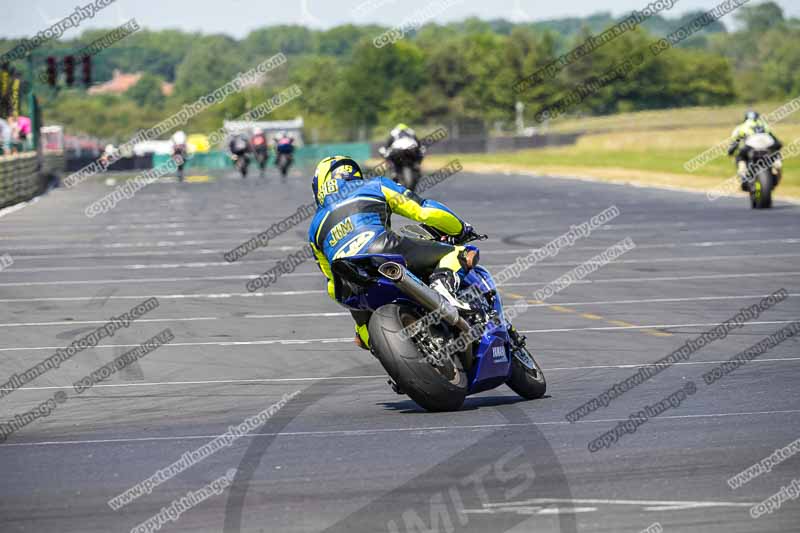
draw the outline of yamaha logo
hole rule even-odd
[[[493,347],[492,351],[493,359],[494,363],[506,362],[508,361],[505,348],[501,345]]]

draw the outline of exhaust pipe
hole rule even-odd
[[[400,264],[393,262],[385,262],[378,269],[379,273],[397,285],[401,291],[424,307],[427,311],[438,313],[446,323],[465,332],[469,330],[469,325],[459,314],[457,310],[438,293],[412,276],[409,276],[407,270]]]

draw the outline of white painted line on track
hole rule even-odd
[[[40,200],[40,196],[36,196],[30,200],[21,202],[2,209],[0,209],[0,218],[4,217],[21,210],[28,206],[36,203]]]
[[[717,279],[728,279],[762,277],[784,277],[800,275],[800,270],[791,272],[771,272],[705,275],[680,276],[642,277],[611,278],[588,280],[577,280],[572,284],[621,283],[633,283],[657,281],[683,281]],[[224,276],[169,278],[137,278],[118,280],[64,280],[44,282],[22,282],[0,283],[0,287],[5,286],[73,285],[84,285],[114,283],[127,283],[140,284],[152,282],[207,281],[216,280],[239,279],[251,279],[251,274],[241,276]],[[322,290],[297,290],[289,291],[243,293],[216,293],[148,295],[111,295],[106,299],[143,299],[154,297],[165,299],[210,298],[289,296],[326,293]],[[0,302],[72,301],[87,301],[96,298],[92,297],[45,297],[0,299]],[[502,288],[514,286],[544,286],[552,282],[513,282],[502,284]],[[317,273],[313,275],[318,277],[322,275]]]
[[[222,341],[200,342],[172,342],[162,345],[161,350],[165,347],[206,346],[255,346],[279,344],[285,345],[296,344],[329,343],[336,343],[353,342],[353,337],[345,338],[329,338],[307,339],[276,339],[249,341]],[[0,352],[8,351],[45,350],[55,350],[64,346],[43,346],[41,347],[30,347],[26,348],[22,347],[0,348]],[[140,346],[137,344],[110,344],[108,345],[98,345],[90,349],[128,348]]]
[[[682,327],[707,327],[718,326],[720,323],[688,323],[684,324],[666,324],[644,325],[622,326],[603,326],[584,328],[567,328],[551,329],[529,330],[519,330],[523,333],[555,333],[566,332],[589,331],[604,331],[627,330],[652,329],[660,329]],[[793,323],[800,319],[795,320],[781,321],[766,321],[748,322],[744,325],[760,325]]]
[[[769,294],[756,295],[718,296],[624,300],[593,301],[577,302],[551,302],[539,304],[528,304],[533,308],[548,307],[553,305],[570,306],[614,305],[627,305],[643,303],[669,303],[701,301],[709,301],[743,299],[757,299],[769,296]],[[318,318],[351,316],[349,312],[310,312],[308,313],[264,314],[252,314],[241,316],[185,317],[140,319],[136,322],[166,322],[232,320],[245,319],[276,319],[299,318]],[[95,320],[71,320],[44,322],[10,323],[0,323],[0,327],[30,327],[90,324],[105,324],[108,320],[99,319]],[[788,296],[800,296],[800,293],[788,293]]]
[[[563,371],[584,370],[607,369],[632,369],[653,366],[659,366],[654,363],[634,363],[630,364],[600,365],[565,367],[546,367],[548,371]],[[748,364],[758,361],[759,363],[786,362],[800,362],[800,357],[787,357],[785,358],[760,358],[749,361]],[[701,361],[679,362],[673,363],[673,366],[712,365],[720,364],[728,362],[727,360],[713,360],[711,361]]]
[[[46,322],[10,323],[0,323],[0,327],[29,327],[73,325],[104,324],[110,322],[107,318],[106,320],[84,320],[82,321],[74,320]],[[145,319],[139,318],[134,322],[141,323],[177,322],[211,321],[218,320],[221,317],[177,317],[173,318],[159,318]]]
[[[164,300],[175,299],[225,299],[237,297],[261,297],[284,296],[292,296],[316,294],[327,294],[326,290],[297,290],[293,291],[285,291],[242,293],[220,293],[198,294],[156,294],[148,296],[136,295],[112,295],[102,298],[105,300],[139,300],[151,298],[155,298]],[[18,302],[59,301],[91,301],[97,299],[97,296],[82,296],[80,297],[53,297],[0,299],[2,303]]]
[[[250,341],[217,341],[195,342],[173,342],[163,345],[161,349],[172,347],[197,346],[248,346],[282,344],[282,345],[324,343],[337,343],[354,342],[352,337],[340,338],[292,339],[269,339]],[[529,330],[519,330],[523,333],[552,333],[594,331],[609,331],[688,327],[701,327],[718,326],[718,323],[696,323],[692,324],[664,324],[648,325],[575,328]],[[30,351],[63,349],[63,346],[40,346],[36,347],[12,347],[0,348],[0,352],[15,351]],[[743,326],[785,324],[794,323],[798,320],[766,321],[747,322]],[[116,344],[112,345],[97,345],[91,349],[127,348],[140,346],[139,344]]]
[[[221,255],[230,250],[224,249],[197,249],[185,250],[155,250],[136,252],[104,253],[62,254],[24,255],[15,254],[15,258],[21,260],[52,259],[87,259],[129,257],[204,255]],[[790,238],[780,239],[755,239],[736,241],[710,241],[686,243],[667,243],[637,244],[637,249],[670,249],[688,247],[701,247],[705,248],[732,245],[769,244],[800,244],[800,239]],[[480,247],[484,256],[518,254],[527,254],[537,248],[495,249],[488,247]],[[250,252],[292,251],[306,244],[297,240],[290,245],[260,247]],[[608,246],[580,246],[578,247],[570,247],[569,250],[575,252],[599,250],[605,250]],[[24,245],[16,249],[25,249]]]
[[[198,281],[216,281],[253,279],[254,275],[249,274],[245,275],[215,276],[187,277],[157,278],[106,279],[84,280],[66,280],[54,281],[32,282],[16,282],[0,283],[0,286],[36,286],[59,285],[90,285],[123,284],[127,283],[140,284],[145,283],[178,282],[187,281],[191,282]]]
[[[400,433],[419,433],[464,430],[469,431],[492,430],[515,427],[550,426],[557,426],[622,422],[630,419],[623,418],[619,419],[583,420],[572,423],[563,420],[520,423],[506,423],[465,425],[362,429],[349,430],[309,431],[271,433],[247,433],[241,438],[253,438],[269,436],[284,437],[304,437],[361,436]],[[63,445],[100,444],[128,444],[140,442],[162,442],[167,441],[204,440],[216,438],[220,435],[185,435],[181,436],[147,437],[126,438],[73,440],[8,443],[0,445],[0,449],[7,447],[54,446]],[[749,412],[717,413],[690,415],[662,415],[651,420],[656,421],[682,419],[756,416],[800,413],[800,409]]]
[[[484,508],[521,506],[528,505],[557,503],[587,505],[623,505],[644,506],[648,509],[657,510],[673,510],[693,508],[724,507],[752,507],[756,503],[744,502],[702,501],[679,501],[645,500],[601,499],[543,498],[528,499],[530,500],[492,503],[483,503]]]
[[[385,380],[387,376],[383,374],[378,375],[321,377],[272,378],[236,379],[210,380],[180,381],[154,382],[133,382],[102,384],[93,385],[93,388],[161,387],[195,385],[245,384],[262,383],[286,383],[346,380],[376,379]],[[651,363],[632,363],[634,364],[601,365],[566,367],[546,367],[548,372],[586,370],[598,370],[613,369],[626,370],[658,365]],[[800,357],[788,357],[786,358],[760,358],[752,360],[748,364],[783,362],[800,362]],[[28,391],[69,389],[72,385],[57,386],[32,386],[12,389],[18,391]],[[716,360],[712,361],[682,362],[673,363],[673,366],[704,365],[714,365],[728,362],[723,360]]]
[[[758,273],[718,274],[682,276],[664,276],[644,278],[637,277],[619,278],[593,279],[576,280],[573,284],[587,284],[625,282],[664,281],[683,281],[698,280],[740,278],[765,277],[794,276],[800,275],[800,272],[762,272]],[[552,282],[509,282],[500,287],[521,286],[540,286],[548,284]]]
[[[373,379],[386,378],[386,375],[370,375],[366,376],[349,376],[315,377],[279,378],[230,379],[224,380],[207,380],[185,381],[157,382],[135,382],[104,384],[93,385],[93,387],[115,388],[126,387],[144,387],[167,386],[200,385],[237,384],[264,383],[285,383],[325,381],[346,380]],[[73,385],[65,385],[63,386],[50,386],[24,387],[13,390],[24,391],[66,389]]]
[[[590,301],[576,302],[548,302],[540,304],[529,304],[529,307],[548,307],[553,305],[568,306],[612,305],[624,305],[642,303],[676,303],[681,302],[704,301],[729,300],[740,299],[757,299],[769,296],[769,294],[761,294],[759,295],[743,295],[721,296],[703,296],[676,298],[633,299],[625,300]],[[800,296],[800,293],[789,293],[788,296]]]
[[[151,264],[105,265],[86,265],[21,268],[14,268],[13,273],[27,273],[73,271],[98,270],[141,270],[164,269],[228,267],[239,266],[250,266],[258,261],[236,262],[220,261],[216,262],[195,262]],[[611,265],[628,264],[677,263],[726,260],[792,258],[800,257],[800,254],[763,254],[756,256],[752,254],[738,255],[702,256],[696,257],[631,259],[614,261]],[[581,261],[571,261],[558,263],[546,262],[538,264],[536,268],[549,267],[574,267],[581,264]],[[294,277],[321,276],[318,272],[296,273],[283,274],[283,277]],[[502,264],[484,266],[489,269],[503,269],[508,265]],[[256,277],[259,273],[254,273],[252,277]],[[261,267],[266,269],[266,265]]]
[[[13,256],[22,260],[51,259],[98,259],[132,257],[165,256],[206,255],[217,255],[221,257],[230,250],[204,249],[191,249],[183,251],[165,250],[157,250],[137,252],[107,253],[65,254],[17,255]],[[258,249],[264,251],[293,251],[303,245],[298,243],[296,246],[278,246]]]

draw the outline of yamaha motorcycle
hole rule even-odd
[[[775,149],[775,139],[767,133],[757,133],[747,137],[744,142],[745,148],[745,155],[748,171],[746,185],[750,195],[751,207],[755,209],[771,208],[772,204],[772,191],[779,183],[781,176],[781,162],[780,155]]]
[[[422,151],[418,143],[412,137],[401,137],[393,142],[389,149],[382,149],[381,153],[392,165],[394,170],[393,181],[405,187],[413,192],[421,176],[421,171],[420,167],[422,159]]]
[[[506,321],[501,297],[489,272],[477,264],[478,248],[467,243],[488,238],[473,232],[460,239],[450,238],[426,225],[404,226],[401,231],[409,237],[463,244],[470,259],[457,296],[461,302],[468,302],[469,311],[455,307],[408,269],[402,256],[393,254],[359,254],[361,248],[373,235],[360,234],[352,238],[332,263],[336,301],[353,310],[372,312],[368,325],[371,352],[380,362],[390,377],[389,383],[398,394],[405,394],[427,411],[450,411],[459,409],[467,396],[506,384],[525,399],[540,399],[546,392],[546,382],[543,372],[526,347],[525,340]]]

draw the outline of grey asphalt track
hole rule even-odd
[[[800,342],[790,338],[713,385],[704,384],[703,373],[800,317],[800,206],[778,202],[772,210],[753,212],[743,197],[708,201],[703,195],[533,176],[458,174],[426,193],[443,201],[492,238],[482,244],[482,263],[495,271],[610,206],[617,205],[620,216],[503,287],[506,301],[523,298],[616,242],[631,237],[637,248],[525,312],[516,320],[548,377],[548,397],[524,403],[505,386],[470,398],[459,413],[427,414],[391,390],[377,361],[353,344],[350,316],[325,296],[323,278],[309,262],[253,295],[244,284],[303,245],[308,220],[233,264],[221,255],[311,200],[309,178],[296,172],[285,185],[273,173],[265,180],[225,176],[207,183],[155,182],[107,213],[88,219],[83,209],[113,188],[98,181],[50,193],[34,203],[0,218],[0,254],[10,253],[15,263],[0,273],[0,384],[150,297],[157,296],[160,307],[0,400],[2,424],[64,390],[67,398],[49,414],[16,431],[0,447],[0,530],[4,532],[129,532],[186,494],[237,468],[232,486],[160,526],[163,531],[210,532],[425,531],[512,532],[638,532],[643,530],[673,532],[787,532],[800,530],[800,501],[789,499],[771,513],[752,519],[749,509],[800,477],[800,457],[793,456],[734,491],[726,480],[800,437]],[[782,287],[789,298],[574,424],[564,415],[650,363]],[[298,394],[263,425],[115,511],[107,501],[297,390]],[[692,381],[698,391],[606,449],[590,453],[588,443],[647,405],[657,402]],[[176,338],[80,395],[71,384],[167,327]]]

